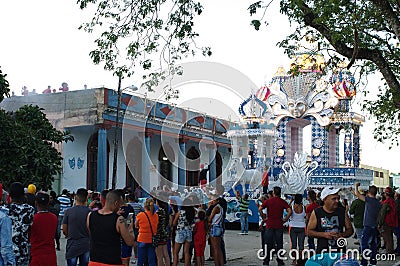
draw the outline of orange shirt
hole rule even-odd
[[[136,219],[138,223],[139,229],[139,233],[137,241],[139,242],[146,243],[152,243],[152,236],[150,227],[149,220],[152,226],[153,234],[155,235],[157,231],[158,221],[158,215],[157,213],[151,214],[151,212],[146,210],[147,215],[150,219],[148,220],[144,212],[140,212],[137,216]]]

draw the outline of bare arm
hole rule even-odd
[[[180,211],[178,211],[175,215],[173,219],[173,226],[176,226],[178,224],[179,214],[180,216]]]
[[[86,224],[88,232],[90,233],[90,228],[89,223],[91,212],[89,212],[87,216]]]
[[[341,237],[345,237],[346,238],[352,236],[354,232],[352,224],[350,219],[346,211],[345,213],[345,230],[341,235]]]
[[[208,220],[209,222],[210,223],[211,223],[214,216],[220,212],[220,208],[218,206],[218,209],[216,205],[213,209],[211,214]]]
[[[356,184],[355,182],[355,191],[351,188],[350,187],[350,191],[358,198],[363,201],[365,201],[365,196],[361,194],[360,194],[358,189],[360,184],[358,181]]]
[[[286,223],[289,219],[292,213],[292,209],[290,207],[286,209],[287,213],[286,217],[283,219],[283,222]]]
[[[317,219],[315,213],[315,211],[313,211],[310,216],[310,218],[307,229],[307,235],[310,237],[320,238],[333,239],[337,236],[336,234],[338,233],[334,232],[318,232],[316,231],[317,223]]]
[[[119,216],[117,220],[116,227],[117,231],[118,231],[125,242],[128,246],[133,246],[134,242],[134,238],[130,231],[131,231],[132,233],[133,229],[131,224],[128,228],[128,225],[126,224],[126,220],[121,216]]]

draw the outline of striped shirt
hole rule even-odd
[[[69,197],[65,195],[60,195],[57,199],[60,203],[60,209],[59,216],[64,216],[64,211],[71,207],[71,201]]]
[[[239,206],[239,211],[242,212],[246,212],[248,211],[249,203],[250,201],[243,198],[241,198],[237,201],[240,203]]]

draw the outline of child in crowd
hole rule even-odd
[[[198,220],[195,224],[194,231],[194,247],[196,259],[196,266],[204,266],[205,262],[204,251],[205,251],[206,241],[207,224],[205,220],[206,218],[206,214],[204,210],[200,209],[199,208],[198,215]]]

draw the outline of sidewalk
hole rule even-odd
[[[227,230],[225,234],[225,240],[227,256],[228,261],[227,265],[232,266],[249,266],[262,265],[262,260],[258,259],[257,252],[261,247],[261,241],[260,232],[250,230],[249,235],[238,235],[239,230]],[[61,251],[57,251],[57,257],[58,265],[62,266],[66,265],[65,256],[66,239],[62,236],[61,243]],[[378,261],[377,265],[387,266],[400,265],[400,258],[398,255],[394,261]],[[347,239],[348,249],[358,249],[359,246],[354,244],[355,240],[352,237]],[[289,251],[290,246],[288,233],[284,232],[284,249]],[[206,245],[205,259],[209,258],[209,247]],[[291,261],[290,258],[285,262],[286,266],[291,266]],[[276,266],[277,264],[275,260],[270,262],[270,266]],[[214,265],[214,262],[206,262],[206,265]],[[183,263],[178,264],[183,266]]]

